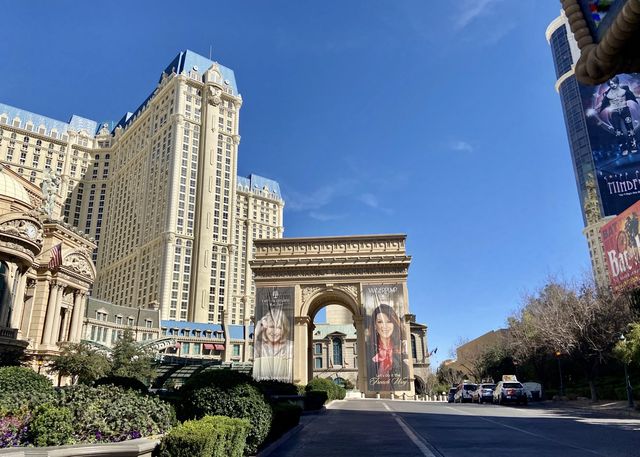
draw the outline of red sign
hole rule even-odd
[[[611,221],[601,228],[601,236],[611,285],[614,292],[637,287],[640,285],[640,201],[638,201]]]

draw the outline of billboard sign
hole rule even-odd
[[[611,286],[615,293],[631,288],[637,287],[640,282],[640,203],[639,201],[601,228],[601,235]]]
[[[597,178],[601,198],[605,216],[617,215],[640,199],[640,73],[621,74],[600,85],[592,86],[580,85],[580,91]]]
[[[368,390],[376,392],[410,390],[407,342],[407,337],[402,317],[405,313],[404,293],[403,284],[393,284],[391,285],[369,285],[363,286],[363,292],[365,312],[365,335]]]
[[[254,356],[253,377],[257,380],[276,380],[286,382],[293,382],[293,335],[294,287],[258,287],[256,291],[256,304],[255,308],[256,320],[254,335]]]

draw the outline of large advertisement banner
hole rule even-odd
[[[407,337],[402,317],[405,309],[403,285],[398,283],[391,285],[371,285],[363,286],[363,294],[365,310],[365,335],[367,370],[367,381],[368,389],[375,392],[410,390],[407,342]]]
[[[257,380],[276,380],[286,382],[293,382],[293,328],[294,302],[294,287],[276,287],[266,288],[258,287],[256,291],[256,324],[254,334],[254,356],[253,377]]]
[[[617,215],[640,199],[640,155],[639,148],[640,106],[638,102],[640,97],[640,74],[621,74],[600,85],[592,86],[580,85],[580,91],[587,124],[588,134],[596,170],[598,185],[605,215]]]
[[[640,202],[639,201],[601,228],[601,234],[609,276],[612,288],[615,293],[637,286],[640,282]]]

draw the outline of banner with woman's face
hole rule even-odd
[[[393,284],[391,285],[369,285],[363,286],[363,295],[365,310],[366,377],[368,389],[372,391],[398,391],[409,390],[409,369],[407,351],[407,340],[403,318],[405,311],[403,284]]]
[[[254,335],[254,358],[253,377],[258,380],[276,380],[286,382],[293,382],[293,335],[294,287],[258,287],[256,291],[255,317],[256,321]]]

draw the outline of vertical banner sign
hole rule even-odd
[[[601,228],[601,236],[612,290],[616,293],[635,287],[640,283],[640,202],[639,201]]]
[[[363,291],[365,311],[365,335],[367,370],[367,385],[369,390],[380,392],[409,390],[409,371],[407,351],[407,337],[402,317],[405,309],[403,287],[402,283],[392,285],[373,285],[363,286]]]
[[[617,75],[603,84],[592,86],[580,85],[580,92],[587,125],[588,135],[597,176],[597,180],[605,216],[619,214],[640,199],[640,143],[640,73]]]
[[[286,382],[293,382],[293,335],[294,287],[261,287],[256,289],[256,324],[254,334],[254,356],[253,377],[257,380],[276,380]]]

